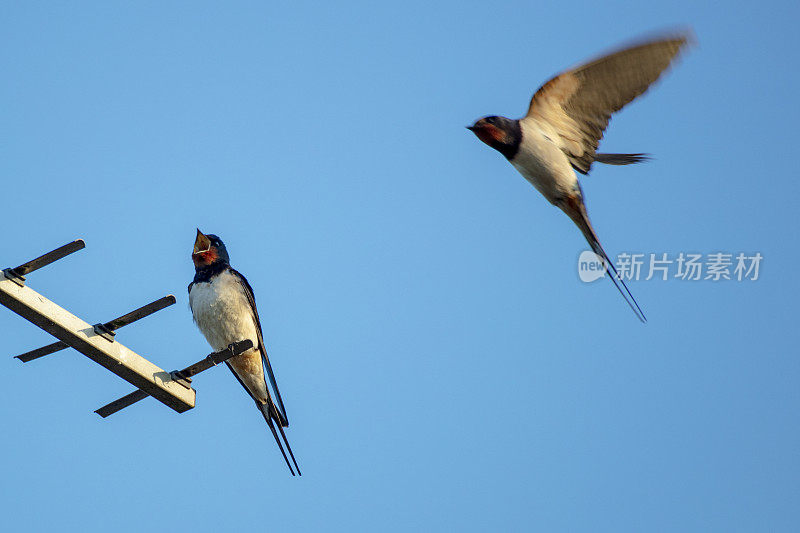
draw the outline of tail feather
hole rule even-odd
[[[294,464],[297,469],[298,475],[302,475],[300,471],[282,427],[277,410],[270,400],[263,404],[256,402],[258,407],[269,427],[285,461],[293,477],[295,473],[285,451],[274,422],[277,421],[277,427],[285,443]]]
[[[627,286],[619,275],[614,265],[598,241],[596,248],[592,246],[595,253],[603,258],[604,265],[610,278],[620,293],[626,301],[639,320],[643,323],[647,322],[646,317]]]
[[[302,475],[296,461],[290,446],[284,432],[283,427],[288,426],[288,422],[281,412],[275,405],[268,394],[266,403],[262,403],[256,399],[233,368],[228,360],[226,365],[237,380],[252,398],[268,425],[288,467],[294,477],[295,474],[285,452],[275,427],[276,422],[290,455],[299,475]]]
[[[610,153],[595,153],[594,160],[600,163],[612,165],[626,165],[639,163],[647,161],[651,159],[650,154],[640,153],[632,154]]]
[[[619,275],[614,265],[601,245],[599,240],[590,223],[586,209],[581,196],[578,195],[568,198],[559,205],[578,227],[591,247],[595,254],[599,255],[603,260],[604,266],[609,277],[634,313],[642,323],[646,323],[647,320],[643,312],[625,283]]]
[[[298,475],[303,476],[300,470],[296,460],[294,456],[290,445],[285,434],[283,427],[279,423],[278,429],[282,437],[294,465]]]

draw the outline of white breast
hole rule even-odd
[[[262,402],[266,401],[268,394],[260,355],[256,322],[244,289],[238,278],[228,271],[224,271],[209,282],[192,284],[189,296],[189,304],[198,327],[214,350],[219,351],[226,348],[231,343],[242,340],[249,339],[253,342],[254,348],[232,358],[228,361],[245,386],[255,398]]]
[[[227,270],[213,278],[210,282],[193,284],[189,296],[189,301],[195,322],[214,350],[218,351],[223,349],[233,342],[248,339],[252,340],[254,346],[258,346],[257,331],[253,315],[244,289],[238,279]]]
[[[577,178],[566,156],[553,141],[556,136],[554,132],[550,135],[538,122],[524,118],[520,123],[522,131],[522,140],[518,152],[510,163],[544,196],[552,203],[570,193],[577,187]]]

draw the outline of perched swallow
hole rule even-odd
[[[226,361],[229,368],[254,401],[267,423],[292,474],[295,475],[276,431],[276,425],[299,475],[300,471],[283,429],[288,426],[288,419],[263,341],[262,331],[253,291],[245,277],[230,266],[227,250],[220,238],[214,235],[204,235],[198,228],[192,256],[196,271],[193,282],[188,286],[190,307],[196,324],[214,350],[218,351],[237,341],[250,339],[255,347]],[[274,394],[274,401],[264,376],[268,376]]]
[[[545,198],[565,212],[579,228],[594,252],[604,260],[606,271],[630,307],[642,322],[646,321],[644,314],[601,245],[588,217],[581,188],[575,171],[588,175],[593,162],[615,165],[626,165],[648,160],[646,154],[612,154],[595,152],[612,115],[645,91],[659,77],[689,40],[689,35],[683,34],[640,43],[615,52],[558,75],[538,89],[531,100],[526,116],[518,120],[497,116],[486,116],[468,127],[481,141],[500,152]]]

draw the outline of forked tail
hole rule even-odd
[[[568,215],[579,228],[595,253],[603,259],[605,269],[609,277],[625,300],[641,322],[646,323],[646,317],[627,286],[619,275],[613,263],[608,256],[601,245],[597,236],[592,227],[584,204],[581,195],[575,195],[564,200],[559,205]]]
[[[285,451],[281,440],[278,436],[279,431],[292,462],[297,471],[297,475],[302,475],[284,431],[281,422],[281,417],[270,397],[267,403],[263,403],[255,402],[258,407],[269,427],[286,463],[294,477],[295,473]]]

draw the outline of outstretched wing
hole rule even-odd
[[[589,172],[597,148],[612,114],[646,91],[651,84],[656,81],[690,39],[690,34],[684,33],[648,41],[630,46],[560,74],[550,80],[537,90],[532,99],[526,116],[546,123],[553,128],[559,137],[558,143],[575,170],[585,174]]]
[[[288,418],[268,356],[264,343],[263,338],[262,330],[256,304],[253,290],[246,278],[240,273],[234,269],[229,267],[231,272],[239,279],[249,302],[256,323],[258,347],[262,357],[262,362],[273,391],[275,399],[275,405],[280,426],[284,427],[288,427]]]

